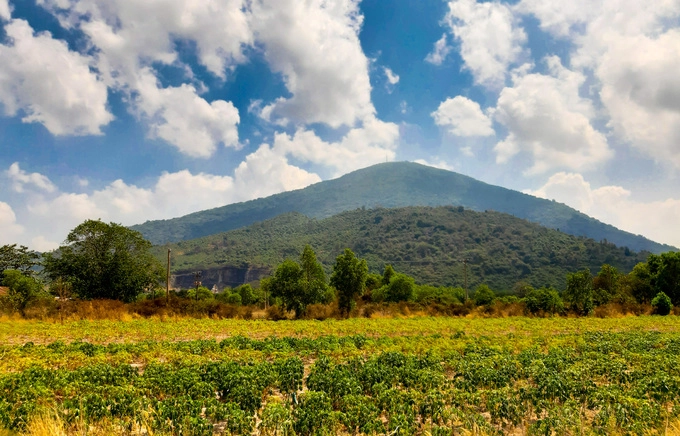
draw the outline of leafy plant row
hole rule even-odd
[[[256,430],[263,434],[442,434],[452,434],[463,429],[483,429],[489,433],[503,433],[519,427],[532,434],[564,434],[578,432],[585,428],[602,435],[615,431],[636,434],[662,428],[680,415],[680,366],[680,336],[643,332],[621,333],[594,333],[583,334],[569,346],[540,344],[518,349],[491,344],[484,338],[450,338],[451,349],[441,352],[407,353],[396,351],[370,352],[376,341],[361,335],[346,337],[248,339],[239,336],[219,342],[209,340],[160,344],[182,350],[188,355],[212,353],[214,360],[201,362],[151,363],[144,366],[88,362],[75,369],[53,369],[37,366],[0,375],[0,427],[21,431],[36,417],[54,410],[67,425],[113,422],[124,432],[143,426],[158,434],[249,434]],[[82,343],[65,344],[59,342],[44,346],[7,347],[2,351],[60,353],[73,349],[94,357],[107,353],[126,353],[154,343],[97,345]],[[219,351],[256,349],[295,352],[313,350],[307,362],[298,357],[237,361],[220,358]],[[329,352],[339,346],[361,348],[367,353],[347,359],[333,357]]]

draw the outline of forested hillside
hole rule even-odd
[[[397,162],[381,164],[359,170],[336,179],[322,182],[300,190],[287,192],[256,200],[216,208],[173,219],[149,222],[133,227],[153,243],[158,244],[193,239],[243,227],[272,218],[287,212],[299,212],[309,217],[324,218],[358,208],[455,205],[479,211],[492,210],[503,212],[576,236],[586,236],[597,241],[606,240],[619,246],[638,251],[645,250],[656,253],[673,250],[671,246],[656,243],[641,236],[628,233],[589,217],[565,205],[485,183],[456,173],[408,162]]]
[[[537,287],[548,286],[564,289],[565,274],[587,267],[596,273],[604,263],[611,264],[623,272],[629,272],[635,264],[646,260],[648,253],[636,253],[610,243],[575,237],[499,212],[477,212],[458,207],[408,207],[395,209],[358,209],[320,220],[307,217],[298,213],[291,213],[238,230],[155,248],[158,258],[164,258],[167,248],[171,248],[173,255],[173,271],[177,273],[229,266],[273,267],[286,258],[297,258],[304,245],[310,244],[328,271],[338,255],[347,247],[367,261],[371,272],[381,272],[386,264],[392,264],[397,270],[413,276],[420,283],[439,285],[463,286],[464,280],[463,259],[468,259],[468,283],[471,288],[484,282],[496,290],[510,290],[520,281]]]

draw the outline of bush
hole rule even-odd
[[[651,303],[651,304],[654,309],[654,313],[661,315],[669,315],[673,307],[670,297],[663,292],[659,292],[654,298]]]
[[[539,289],[531,289],[527,294],[524,300],[527,310],[533,314],[544,313],[549,313],[553,314],[561,312],[564,308],[564,306],[561,298],[556,290],[551,288],[541,288]]]
[[[495,295],[493,291],[487,285],[483,284],[477,287],[474,294],[473,299],[476,306],[489,305],[494,301]]]

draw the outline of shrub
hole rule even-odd
[[[474,302],[476,306],[489,305],[494,301],[495,295],[493,291],[485,284],[480,284],[476,289],[473,298]]]
[[[538,289],[531,289],[527,294],[524,300],[527,310],[533,314],[542,313],[540,312],[554,314],[562,311],[564,307],[562,300],[557,291],[551,288],[542,288]]]
[[[654,298],[651,303],[654,309],[654,313],[661,315],[669,315],[673,307],[670,297],[663,292],[659,292]]]

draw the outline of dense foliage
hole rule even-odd
[[[484,282],[495,290],[511,290],[520,280],[536,287],[551,286],[557,289],[565,289],[565,274],[588,268],[595,274],[603,264],[609,264],[623,272],[628,272],[638,263],[647,260],[647,253],[635,253],[608,243],[570,236],[505,214],[494,212],[476,212],[456,207],[410,207],[398,209],[353,210],[322,220],[311,219],[299,214],[289,214],[242,229],[172,245],[174,271],[192,271],[229,265],[253,265],[273,268],[287,258],[296,257],[301,247],[309,243],[319,254],[319,259],[329,273],[337,255],[348,247],[359,257],[365,259],[371,272],[381,272],[386,264],[392,264],[402,272],[414,277],[418,283],[442,286],[464,286],[464,267],[461,261],[467,257],[469,286],[471,290]],[[167,252],[166,247],[155,247],[154,251],[160,260]]]
[[[40,266],[41,258],[40,254],[34,251],[23,245],[18,247],[17,244],[8,244],[0,247],[0,273],[6,270],[15,270],[20,271],[23,275],[28,276],[35,274],[35,269],[39,264]]]
[[[149,222],[133,227],[155,244],[188,240],[244,227],[290,212],[298,212],[309,217],[324,218],[361,207],[371,208],[380,207],[393,208],[409,206],[439,206],[456,205],[478,211],[493,210],[507,213],[573,235],[608,241],[636,251],[645,250],[656,253],[670,250],[674,248],[653,242],[641,236],[628,233],[589,217],[565,205],[481,182],[456,173],[408,162],[397,162],[380,164],[353,172],[334,180],[325,181],[300,190],[282,193],[269,197],[198,212],[179,218]]]
[[[71,231],[64,244],[57,251],[45,254],[44,265],[45,273],[52,280],[62,279],[70,283],[72,291],[76,296],[85,299],[103,298],[126,301],[133,301],[145,290],[158,286],[162,268],[159,261],[150,253],[151,244],[138,233],[118,224],[92,220],[87,220]]]
[[[464,433],[505,434],[647,434],[667,431],[679,425],[680,341],[677,322],[664,324],[665,332],[652,331],[660,327],[652,318],[626,328],[627,319],[613,332],[606,319],[562,331],[551,320],[465,322],[465,332],[424,318],[395,324],[388,320],[337,325],[343,331],[370,331],[374,334],[317,335],[328,327],[323,323],[290,325],[291,334],[258,339],[237,335],[220,340],[206,339],[163,342],[152,340],[122,343],[72,342],[51,341],[44,345],[26,344],[0,346],[4,358],[0,370],[0,428],[31,432],[37,419],[50,414],[68,433],[95,432],[114,434],[295,434],[299,435],[342,434],[451,435]],[[289,326],[271,323],[270,328],[285,328]],[[430,333],[407,334],[412,329]]]

